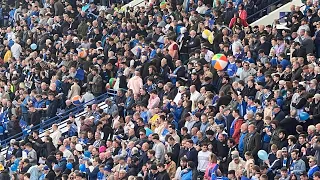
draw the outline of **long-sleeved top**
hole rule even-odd
[[[193,161],[197,167],[198,163],[198,152],[194,147],[190,149],[189,149],[186,155],[188,160],[189,161]]]
[[[155,156],[158,161],[159,159],[159,162],[163,163],[164,161],[165,147],[163,143],[160,142],[155,144],[154,145],[152,149],[155,151]]]
[[[100,75],[95,75],[97,76],[94,76],[92,81],[93,83],[91,87],[92,88],[92,92],[93,94],[97,94],[102,93],[103,86],[102,83],[103,83],[102,78]]]
[[[256,156],[258,152],[258,151],[261,147],[261,137],[259,133],[255,132],[253,133],[248,133],[245,138],[244,141],[244,152],[249,151],[251,151],[254,156]]]
[[[74,98],[73,97],[78,95],[79,97],[81,89],[79,85],[77,84],[73,84],[71,87],[71,88],[68,93],[68,99]]]
[[[241,158],[238,159],[240,159],[239,162],[240,163],[235,163],[235,161],[233,160],[229,163],[228,170],[235,170],[235,171],[245,168],[245,166],[246,162]]]
[[[30,164],[35,165],[37,164],[37,154],[35,150],[33,148],[29,153],[28,151],[27,157],[29,160]]]
[[[240,80],[245,80],[243,81],[247,82],[249,76],[254,76],[256,74],[256,70],[252,68],[251,68],[247,70],[243,70],[240,74]]]
[[[149,98],[148,104],[147,108],[149,109],[153,109],[159,106],[160,102],[160,98],[158,96],[154,98]]]
[[[306,171],[306,167],[305,162],[301,159],[294,161],[291,163],[290,171],[296,175],[301,175],[302,172]]]
[[[88,179],[91,180],[96,180],[97,179],[97,175],[99,171],[99,166],[98,166],[94,167],[94,168],[91,172],[88,167],[86,171],[86,172],[88,175]]]
[[[130,78],[128,82],[127,86],[130,90],[131,88],[133,92],[133,94],[139,94],[140,92],[140,88],[144,87],[143,86],[143,83],[142,78],[138,76],[133,76],[135,77]]]
[[[52,141],[55,147],[57,147],[58,142],[60,137],[61,137],[61,133],[60,130],[57,130],[53,132],[50,134],[50,136],[52,139]]]
[[[56,116],[57,111],[58,107],[58,101],[56,100],[52,100],[54,101],[51,101],[48,107],[47,112],[47,117],[53,118],[52,117]]]

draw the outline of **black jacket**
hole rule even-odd
[[[40,124],[40,120],[41,116],[40,111],[36,111],[34,112],[30,112],[30,124],[35,125],[33,126]]]
[[[133,164],[131,165],[130,166],[130,167],[127,173],[127,176],[137,176],[138,172],[139,174],[139,169],[137,165]]]
[[[162,171],[164,172],[159,172],[157,175],[156,180],[169,180],[170,178],[168,173],[166,172],[168,171]]]
[[[195,38],[190,38],[190,39],[187,46],[189,50],[189,53],[194,51],[198,49],[200,49],[201,43],[200,38],[197,36],[193,37]]]
[[[261,137],[259,133],[255,132],[253,133],[249,133],[245,136],[244,141],[244,152],[249,151],[251,151],[253,156],[257,156],[257,154],[261,147]]]
[[[302,68],[298,68],[300,69],[295,70],[292,72],[292,76],[291,81],[298,80],[296,81],[301,81],[302,77],[301,75],[302,73]]]
[[[265,42],[261,44],[260,45],[257,49],[258,50],[262,49],[265,53],[267,55],[269,55],[271,47],[271,44],[269,42]]]
[[[295,134],[296,132],[296,127],[299,123],[296,119],[295,117],[288,117],[284,118],[281,122],[280,120],[279,126],[286,131],[287,134]]]
[[[56,116],[57,111],[59,104],[57,100],[55,98],[49,105],[47,111],[47,117],[51,118]]]
[[[278,120],[276,121],[281,122],[285,117],[285,113],[281,110],[276,114],[275,115],[274,120]]]
[[[217,154],[216,154],[218,158],[222,159],[223,157],[227,157],[229,150],[228,145],[227,147],[227,143],[226,141],[222,142],[221,141],[217,141]]]
[[[189,161],[193,161],[194,162],[196,167],[197,167],[198,163],[198,152],[194,147],[192,148],[188,151],[186,155],[188,160]]]
[[[19,121],[17,120],[14,121],[10,120],[7,125],[8,134],[9,136],[13,136],[21,132],[22,132],[22,130],[19,124]]]

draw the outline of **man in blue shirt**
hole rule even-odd
[[[241,126],[240,132],[241,130],[240,137],[238,147],[239,153],[241,157],[244,157],[244,144],[245,146],[244,142],[244,139],[247,134],[248,123],[247,125],[247,123],[243,123]]]
[[[284,69],[288,66],[291,65],[290,61],[289,61],[285,59],[283,59],[287,56],[283,53],[280,53],[278,56],[279,65],[280,63],[282,66],[282,70],[286,70]]]
[[[229,55],[231,56],[228,56],[229,63],[227,67],[227,73],[229,77],[234,77],[236,73],[238,68],[237,67],[235,61],[235,57],[233,55]]]

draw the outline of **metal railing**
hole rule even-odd
[[[266,12],[268,8],[272,8],[270,7],[278,4],[285,1],[281,0],[278,0],[265,7],[259,10],[251,15],[247,17],[247,21],[249,22],[253,22],[258,18],[259,18],[263,17],[263,15],[260,17],[260,16],[265,10]]]
[[[108,90],[107,92],[87,102],[81,104],[63,113],[52,118],[49,118],[45,120],[39,124],[32,127],[31,130],[32,131],[43,129],[48,129],[54,124],[55,124],[59,123],[68,118],[69,118],[69,115],[72,114],[77,115],[79,112],[84,111],[85,107],[90,103],[99,103],[103,102],[106,98],[116,95],[114,90]],[[11,139],[15,139],[17,141],[21,141],[25,137],[24,135],[24,131],[13,136],[11,136],[1,141],[1,145],[5,147],[8,145]]]

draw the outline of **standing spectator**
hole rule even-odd
[[[165,151],[165,147],[161,141],[159,139],[159,135],[157,134],[153,134],[152,136],[152,140],[154,144],[152,149],[155,151],[155,156],[158,162],[163,163],[164,163],[165,157],[164,159]]]
[[[89,82],[89,84],[91,87],[92,92],[95,97],[99,96],[100,94],[101,96],[103,86],[102,83],[102,79],[100,75],[98,73],[98,69],[94,68],[93,67],[91,74],[92,72],[93,78],[91,82]]]
[[[58,126],[57,124],[53,124],[52,127],[52,131],[54,132],[50,134],[50,136],[52,139],[52,141],[55,147],[58,147],[58,142],[61,136],[61,131],[60,131]]]
[[[261,138],[260,134],[256,132],[256,128],[255,125],[252,124],[248,126],[248,133],[245,138],[244,141],[244,152],[248,151],[252,151],[251,152],[255,160],[257,160],[257,155],[258,151],[261,147]]]
[[[30,143],[26,143],[28,144],[25,144],[25,150],[27,150],[27,156],[28,162],[26,162],[31,164],[29,165],[36,165],[37,163],[38,158],[37,155],[36,151],[33,149],[31,144]]]
[[[71,79],[73,80],[73,84],[70,89],[68,93],[68,99],[71,99],[75,96],[79,96],[80,94],[81,89],[79,85],[78,84],[78,80],[76,79]]]

